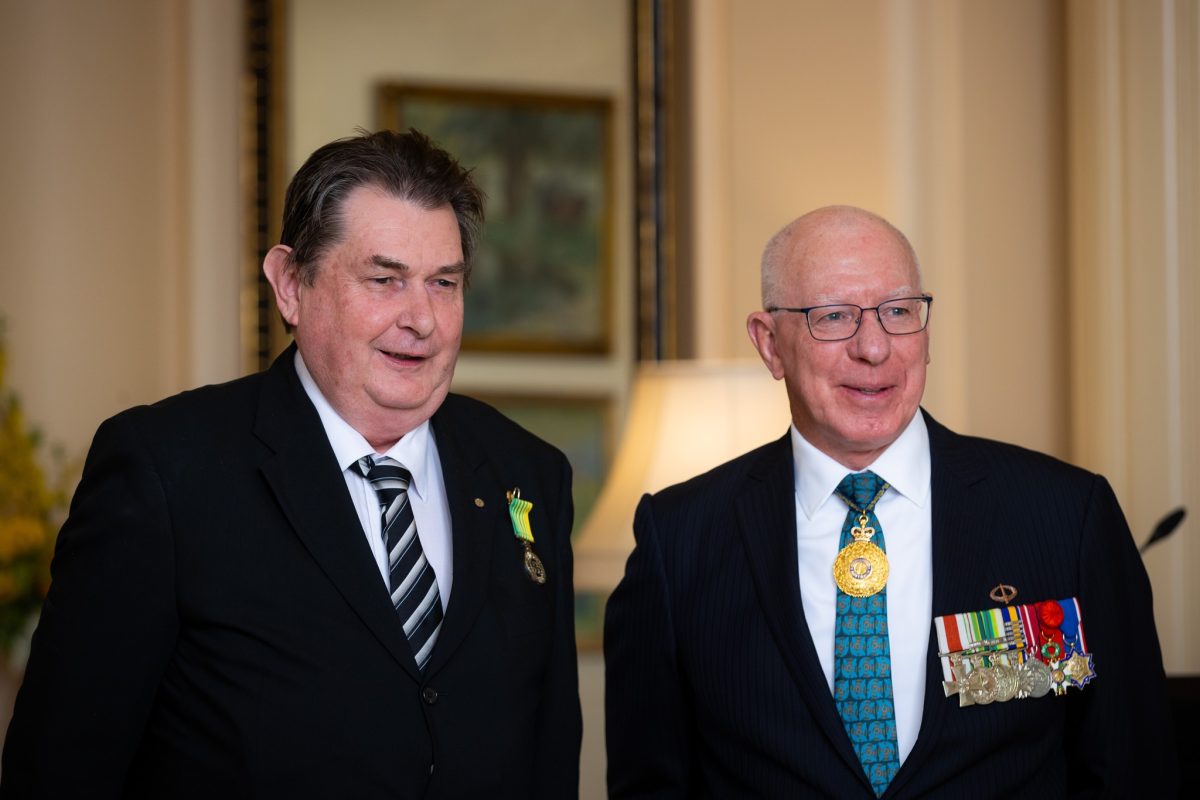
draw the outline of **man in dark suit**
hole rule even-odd
[[[1,795],[6,797],[168,798],[575,798],[581,729],[573,630],[570,469],[563,455],[481,403],[448,393],[461,339],[464,294],[483,198],[465,169],[416,131],[365,135],[324,145],[299,170],[288,190],[282,239],[263,264],[295,343],[264,373],[126,411],[101,425],[57,545],[50,589],[5,745]]]
[[[1174,796],[1175,766],[1148,581],[1113,493],[1103,478],[1037,453],[948,431],[919,408],[928,360],[930,296],[923,291],[915,254],[905,237],[884,220],[860,209],[831,206],[797,219],[773,238],[763,256],[763,310],[749,314],[748,334],[772,375],[786,383],[793,424],[786,436],[691,480],[642,499],[635,520],[636,548],[608,605],[605,632],[609,792],[613,798],[975,797]],[[934,618],[952,622],[947,645]]]

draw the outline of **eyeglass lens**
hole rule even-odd
[[[834,340],[849,338],[854,335],[860,324],[862,314],[867,310],[855,305],[829,305],[810,309],[807,314],[811,332],[817,339]],[[904,298],[880,304],[875,310],[885,331],[895,336],[915,333],[923,329],[927,322],[929,304],[922,298]]]

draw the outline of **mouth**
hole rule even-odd
[[[866,398],[872,398],[885,396],[891,392],[894,387],[890,386],[864,386],[844,385],[845,389],[858,396]]]
[[[395,351],[377,350],[381,355],[391,363],[403,365],[413,365],[418,364],[427,359],[427,356],[419,354]]]

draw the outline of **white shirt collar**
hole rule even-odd
[[[928,431],[922,413],[918,411],[899,437],[867,468],[879,475],[899,493],[919,507],[924,507],[929,498],[931,477]],[[801,435],[793,424],[790,430],[794,464],[795,488],[799,508],[810,520],[820,507],[825,503],[848,472],[847,468],[816,448]]]
[[[356,462],[366,455],[391,457],[409,470],[412,476],[410,488],[419,498],[423,496],[422,487],[428,487],[428,478],[434,469],[439,469],[435,446],[432,439],[430,421],[426,420],[405,435],[385,453],[377,453],[362,435],[338,414],[322,393],[307,368],[298,349],[295,356],[295,367],[304,390],[316,408],[338,464],[343,470],[353,468],[357,475]]]

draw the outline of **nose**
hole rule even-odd
[[[418,338],[425,338],[433,332],[436,326],[436,315],[434,314],[432,302],[424,286],[417,285],[404,292],[398,301],[399,307],[396,314],[396,326],[412,331]]]
[[[873,364],[881,363],[890,355],[891,337],[883,328],[877,309],[865,310],[858,330],[854,336],[847,340],[851,357]]]

